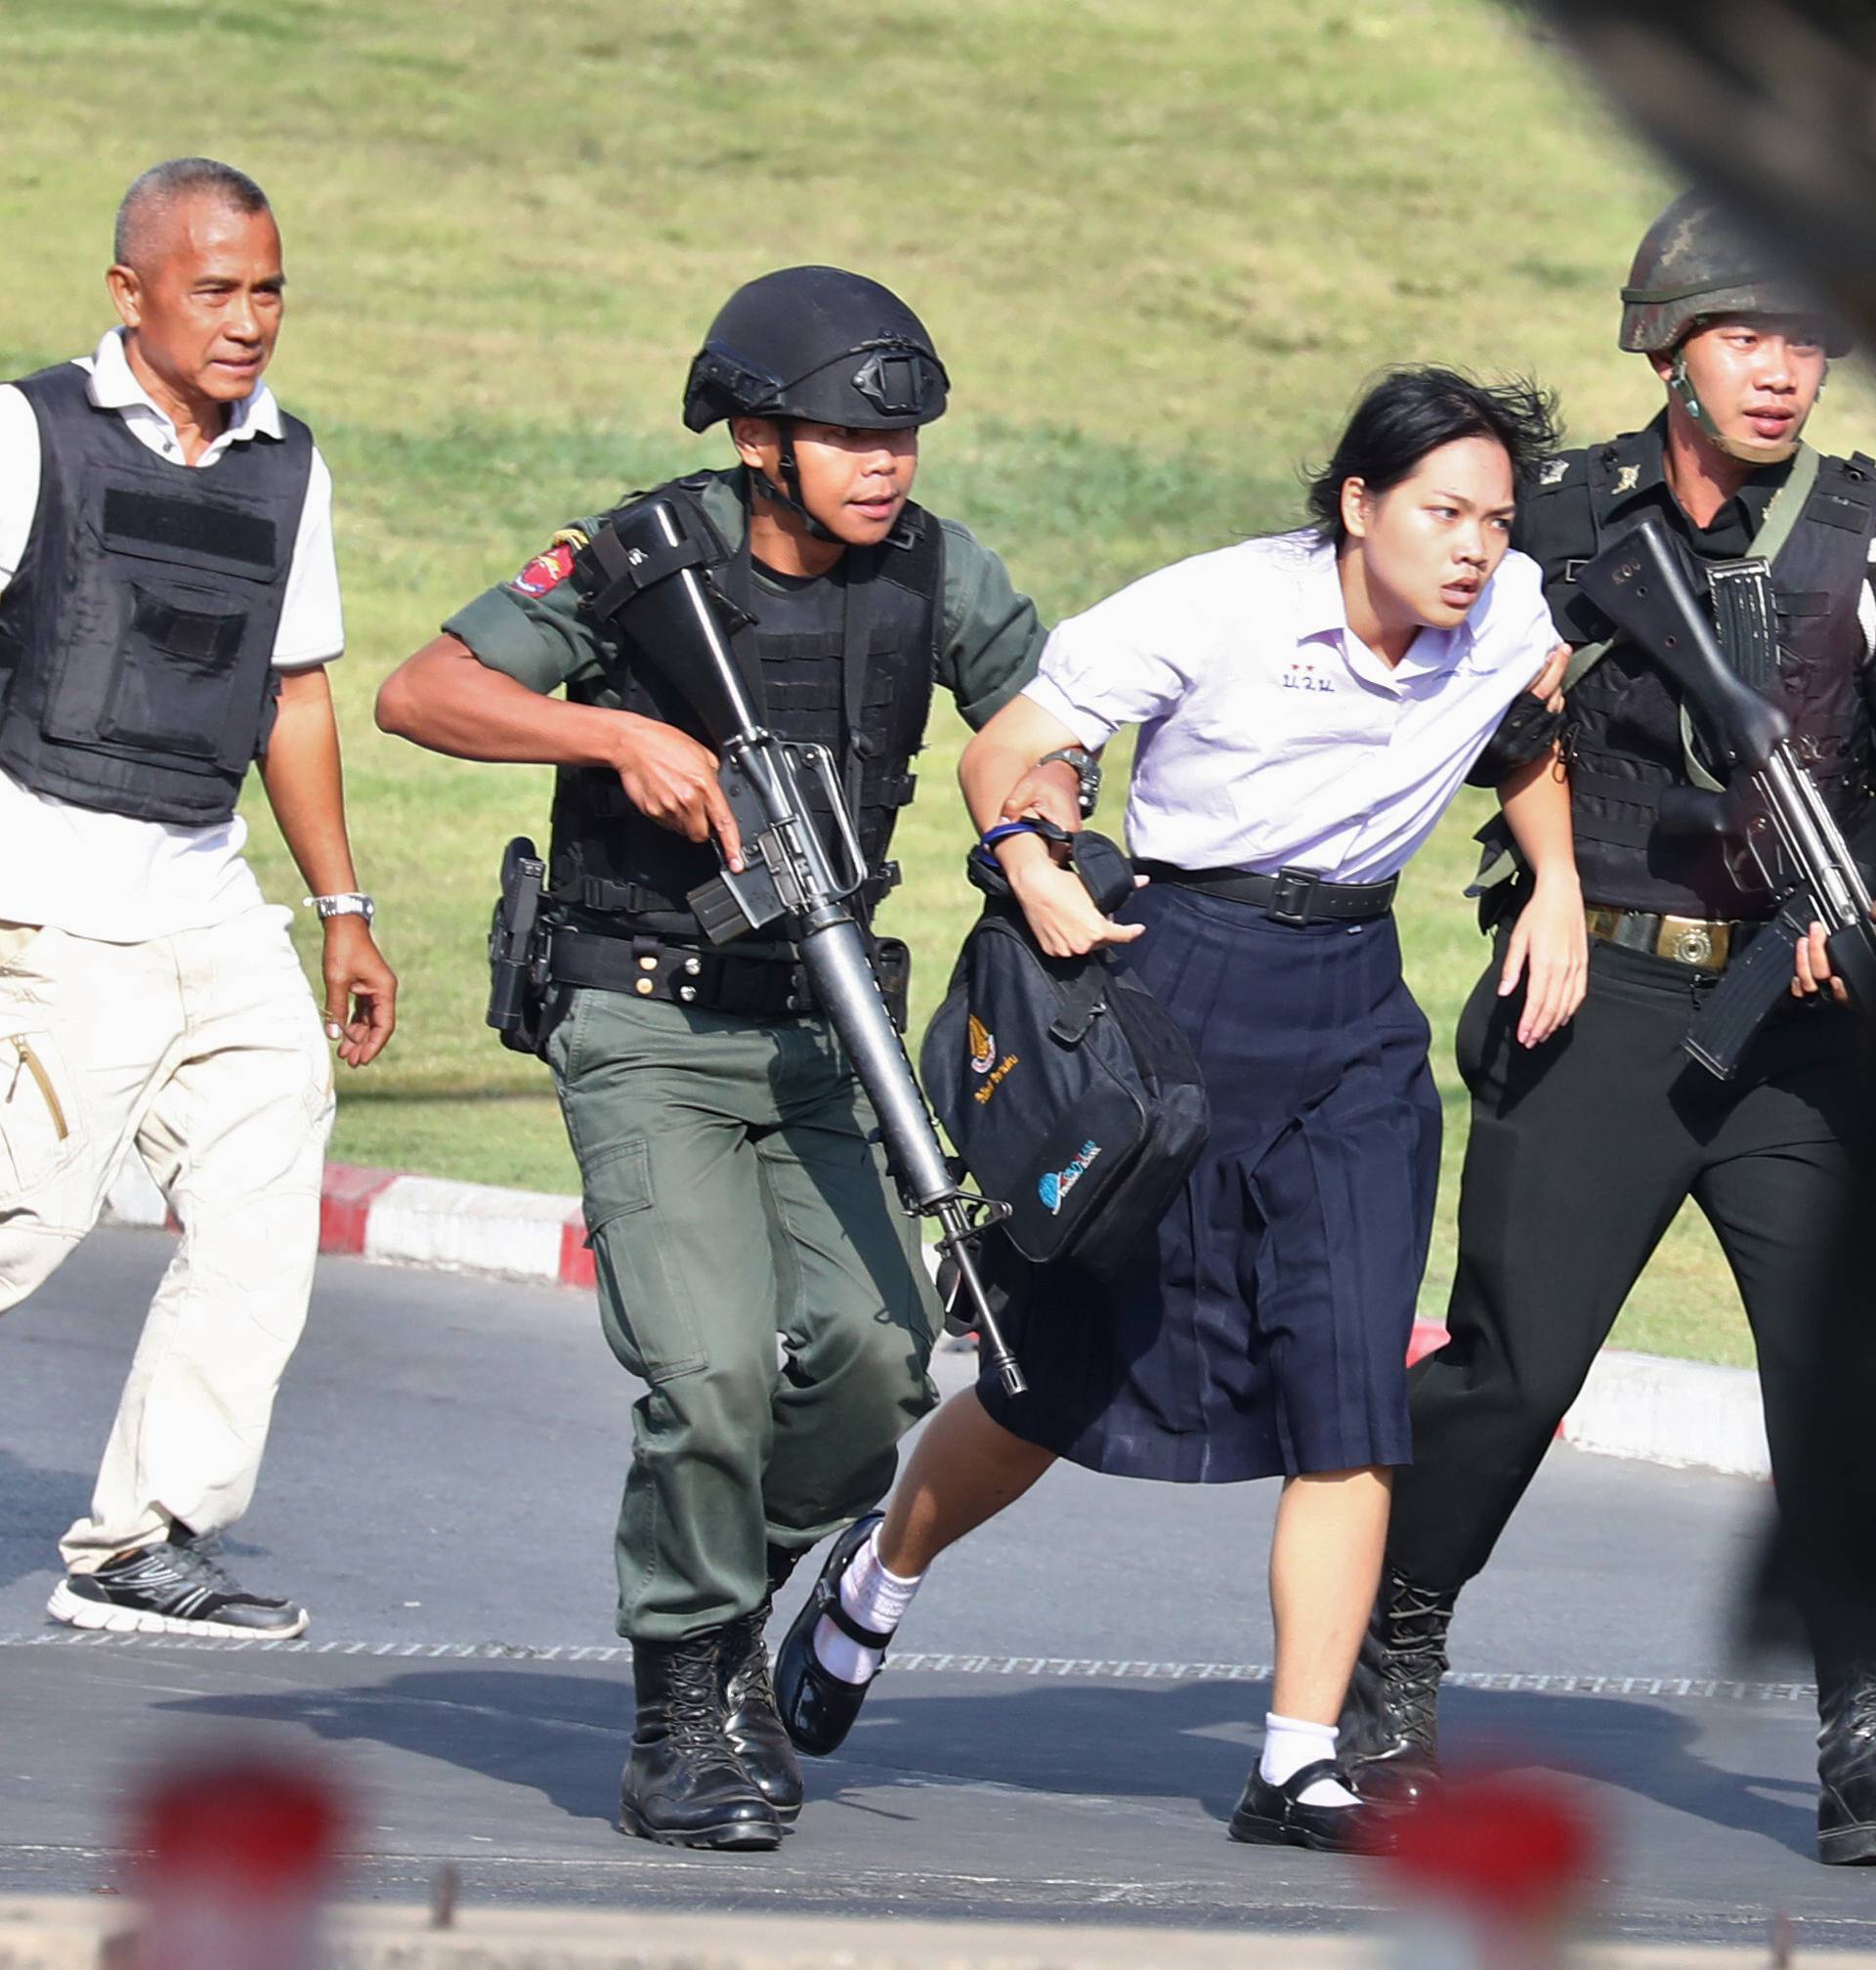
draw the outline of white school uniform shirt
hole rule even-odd
[[[92,809],[32,792],[0,771],[0,921],[48,924],[77,936],[130,943],[220,922],[264,900],[242,853],[247,828],[238,816],[205,827],[183,827]],[[273,658],[279,669],[302,668],[333,660],[343,651],[343,625],[332,531],[330,472],[315,448]],[[0,386],[0,594],[10,583],[24,554],[41,488],[41,446],[33,407],[15,386]],[[187,470],[176,427],[139,384],[124,353],[122,330],[112,330],[76,365],[88,371],[91,402],[116,411],[148,450]],[[280,408],[263,381],[233,408],[228,425],[192,468],[210,471],[233,445],[281,435]]]
[[[1398,874],[1428,835],[1514,698],[1534,681],[1556,638],[1534,561],[1511,551],[1463,622],[1451,631],[1424,627],[1398,664],[1390,666],[1348,628],[1334,548],[1311,532],[1251,540],[1153,572],[1052,631],[1026,694],[1093,749],[1130,723],[1140,727],[1126,828],[1133,854],[1189,869],[1305,870],[1336,882],[1374,882]]]

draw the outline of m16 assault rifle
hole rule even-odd
[[[1682,690],[1721,748],[1735,782],[1724,793],[1672,789],[1660,800],[1662,823],[1670,828],[1740,835],[1768,887],[1781,893],[1780,911],[1729,966],[1696,1018],[1685,1044],[1693,1059],[1724,1080],[1732,1077],[1747,1042],[1791,984],[1797,946],[1814,921],[1823,922],[1829,963],[1864,1018],[1876,1020],[1876,928],[1864,877],[1791,741],[1790,724],[1780,709],[1748,686],[1728,664],[1675,545],[1654,521],[1625,534],[1581,570],[1578,582],[1598,608],[1655,659]],[[1768,829],[1783,854],[1774,864],[1761,850]],[[1740,778],[1751,803],[1735,798]]]
[[[714,598],[700,572],[702,545],[687,537],[671,503],[658,498],[632,507],[602,528],[583,552],[584,609],[603,623],[616,621],[697,714],[720,759],[719,780],[741,836],[745,868],[723,872],[687,897],[704,932],[717,944],[776,924],[795,944],[818,1002],[835,1030],[874,1109],[892,1174],[911,1214],[937,1219],[940,1249],[952,1263],[986,1352],[1009,1394],[1028,1386],[991,1306],[973,1253],[977,1238],[1008,1214],[1008,1206],[967,1191],[955,1179],[879,985],[853,899],[869,873],[831,754],[824,746],[787,743],[763,726]],[[819,786],[837,835],[838,861],[829,851],[805,796],[810,783]]]

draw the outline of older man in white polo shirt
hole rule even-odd
[[[150,1306],[87,1514],[67,1530],[50,1613],[83,1628],[287,1637],[305,1629],[303,1607],[243,1591],[216,1556],[215,1538],[251,1500],[277,1385],[305,1320],[317,1246],[320,1168],[333,1106],[327,1036],[355,1067],[377,1055],[393,1030],[396,981],[374,944],[347,840],[336,727],[324,666],[343,647],[328,472],[304,425],[284,414],[261,379],[278,334],[284,287],[278,232],[260,187],[227,165],[190,157],[155,166],[133,183],[120,207],[108,289],[123,323],[85,357],[0,388],[0,1310],[32,1293],[90,1228],[127,1146],[139,1150],[184,1229],[182,1242]],[[288,911],[266,905],[246,861],[235,800],[252,760],[324,926],[324,1036],[287,934]]]

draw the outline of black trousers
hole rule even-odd
[[[1572,1023],[1537,1050],[1517,1047],[1517,998],[1498,1000],[1496,963],[1472,992],[1459,1023],[1457,1058],[1473,1102],[1459,1210],[1459,1255],[1446,1348],[1423,1360],[1409,1382],[1415,1463],[1396,1474],[1388,1562],[1410,1579],[1436,1590],[1456,1589],[1483,1567],[1641,1271],[1689,1194],[1711,1221],[1743,1298],[1756,1346],[1774,1476],[1807,1474],[1829,1336],[1845,1327],[1846,1294],[1857,1293],[1873,1319],[1868,1289],[1846,1277],[1844,1229],[1869,1109],[1855,1016],[1833,1006],[1792,1004],[1759,1033],[1733,1083],[1722,1083],[1689,1060],[1680,1046],[1704,985],[1686,966],[1593,942],[1590,992]],[[1830,1617],[1807,1608],[1815,1647],[1855,1653],[1858,1637],[1820,1634]],[[1865,1385],[1857,1405],[1876,1414],[1876,1385]]]

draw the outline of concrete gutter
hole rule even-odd
[[[337,1970],[1387,1970],[1445,1960],[1434,1953],[1398,1954],[1380,1938],[1309,1937],[1243,1929],[1199,1931],[1117,1926],[1086,1927],[779,1916],[697,1915],[592,1909],[470,1907],[447,1930],[434,1929],[425,1910],[409,1907],[352,1906],[336,1910],[328,1925],[327,1962]],[[106,1948],[134,1927],[135,1909],[120,1901],[69,1898],[0,1898],[0,1970],[115,1970],[125,1952]],[[1772,1961],[1769,1942],[1751,1949],[1710,1946],[1584,1944],[1566,1958],[1572,1970],[1767,1970]],[[1789,1960],[1840,1970],[1876,1970],[1876,1953],[1799,1950]]]

